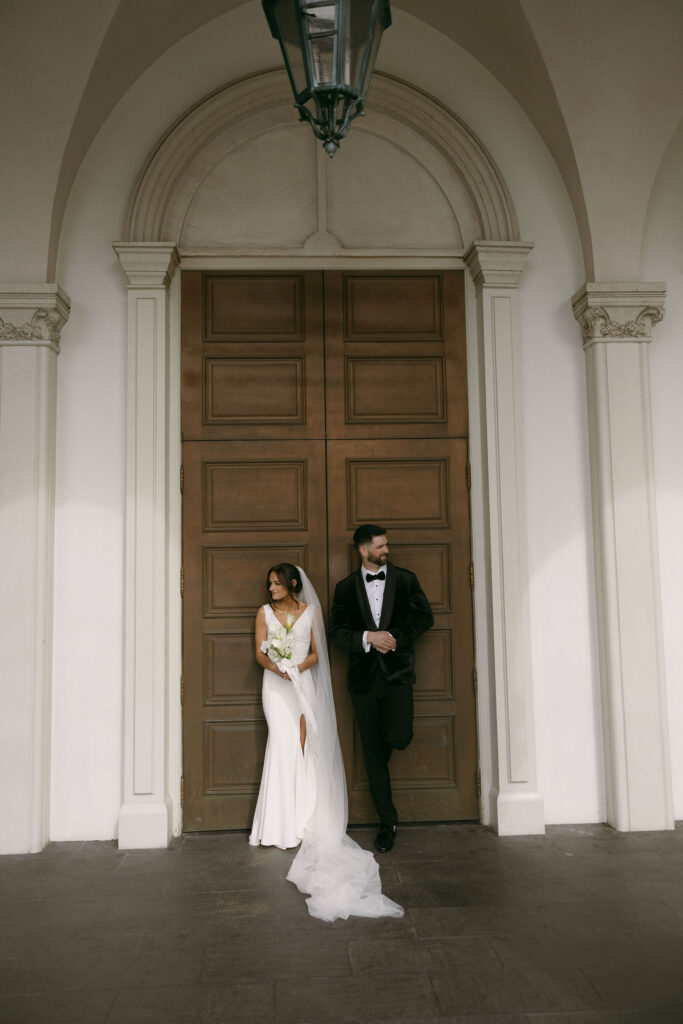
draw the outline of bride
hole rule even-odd
[[[347,834],[347,796],[343,764],[337,732],[326,639],[320,606],[315,590],[302,568],[283,562],[269,570],[266,581],[271,600],[257,611],[255,631],[256,660],[263,668],[263,707],[269,731],[260,789],[249,842],[253,845],[273,845],[285,849],[301,845],[287,876],[301,892],[310,894],[306,902],[311,915],[329,921],[353,915],[371,917],[403,915],[400,905],[382,895],[378,866],[372,854],[360,848]]]

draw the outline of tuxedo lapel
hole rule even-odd
[[[379,629],[386,630],[391,619],[395,602],[397,574],[391,564],[387,562],[386,567],[387,578],[386,579],[381,613],[379,625]]]
[[[373,630],[377,628],[371,611],[365,586],[363,581],[362,568],[355,573],[354,579],[358,604],[361,610],[362,616],[368,630]]]

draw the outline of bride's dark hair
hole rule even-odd
[[[266,589],[269,596],[269,602],[272,603],[272,599],[270,595],[269,586],[271,573],[275,573],[279,581],[288,591],[291,596],[298,600],[297,596],[300,592],[303,586],[300,574],[296,566],[290,563],[279,563],[268,570],[266,578]]]

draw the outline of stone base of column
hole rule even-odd
[[[490,796],[491,821],[496,833],[503,836],[520,835],[545,835],[544,805],[543,799],[539,793],[527,791],[521,792],[503,792],[493,789]]]
[[[662,807],[662,802],[659,798],[659,793],[655,793],[651,805],[645,806],[644,800],[636,807],[630,806],[624,809],[615,807],[608,808],[607,815],[607,824],[619,832],[659,831],[670,831],[676,829],[675,820],[670,806],[667,801]]]
[[[140,849],[167,848],[171,833],[171,807],[165,803],[144,803],[124,804],[119,814],[119,832],[118,843],[119,849]]]

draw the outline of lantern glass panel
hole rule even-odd
[[[273,9],[277,22],[283,51],[295,94],[299,94],[307,88],[308,84],[303,56],[300,24],[297,12],[297,0],[277,0],[273,5]]]
[[[366,48],[368,31],[374,0],[355,0],[349,6],[349,10],[346,30],[344,64],[344,84],[352,88],[362,94],[363,78],[369,79],[369,75],[363,76],[363,60]],[[375,53],[381,37],[381,27],[375,26],[375,35],[377,39]]]
[[[310,50],[312,60],[313,80],[312,85],[336,85],[335,66],[339,32],[339,4],[334,2],[326,3],[304,3],[302,5],[302,12],[304,19],[305,32]]]
[[[364,67],[363,80],[358,82],[358,92],[364,99],[367,95],[384,28],[380,17],[375,24],[371,42],[370,42],[367,54],[367,62]]]

